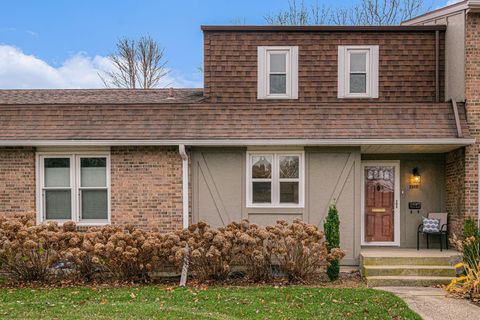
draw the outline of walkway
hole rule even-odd
[[[466,300],[447,297],[445,296],[445,292],[442,288],[424,287],[376,287],[375,289],[383,290],[391,292],[402,298],[409,306],[413,310],[419,314],[424,320],[455,320],[459,319],[466,320],[480,320],[480,308]]]

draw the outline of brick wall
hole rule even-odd
[[[157,228],[163,233],[182,228],[182,162],[177,147],[112,147],[111,152],[111,204],[112,224],[117,225],[131,224],[140,228],[150,229]]]
[[[36,191],[35,180],[35,152],[34,148],[9,147],[5,148],[0,148],[0,214],[12,214],[19,213],[34,214],[35,210],[35,195]]]
[[[337,101],[337,59],[339,45],[379,45],[379,99],[374,100],[381,102],[435,102],[435,32],[329,32],[232,32],[204,31],[204,77],[205,95],[213,101],[254,102],[257,96],[257,46],[299,46],[299,102],[328,102]],[[444,32],[440,32],[440,92],[442,101],[444,92]],[[352,98],[347,102],[355,102]]]
[[[478,218],[478,159],[480,140],[480,13],[468,13],[466,21],[465,58],[465,89],[467,120],[471,135],[477,139],[476,145],[466,147],[465,156],[465,217]]]
[[[447,153],[446,158],[445,170],[446,188],[446,209],[449,214],[449,226],[450,234],[461,235],[463,230],[464,210],[464,200],[465,188],[464,184],[465,174],[465,149],[461,148]]]

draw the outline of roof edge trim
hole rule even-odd
[[[413,26],[289,26],[267,25],[243,25],[239,26],[227,25],[201,25],[201,31],[245,32],[276,32],[280,31],[289,32],[339,32],[343,31],[346,32],[394,32],[415,31],[419,32],[424,31],[445,31],[447,27],[443,25]]]
[[[318,146],[352,146],[375,145],[443,145],[462,146],[474,144],[475,138],[437,138],[435,139],[229,139],[207,140],[0,140],[0,146],[4,147],[13,146],[35,146],[117,146],[156,146],[179,145],[181,144],[191,146],[234,146],[289,145]]]

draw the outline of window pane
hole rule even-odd
[[[271,203],[271,182],[253,182],[252,185],[252,202],[255,203]]]
[[[350,93],[366,93],[366,74],[350,74]]]
[[[106,187],[106,158],[81,158],[81,187]]]
[[[46,219],[71,219],[71,190],[45,190],[45,209]]]
[[[353,72],[366,72],[366,57],[367,57],[365,52],[360,53],[360,52],[356,53],[350,53],[350,71]]]
[[[297,204],[299,203],[298,182],[280,182],[280,202],[283,203],[293,203]]]
[[[297,156],[280,156],[279,158],[280,166],[279,164],[280,172],[280,178],[298,178],[299,176],[299,157]]]
[[[81,206],[82,210],[81,215],[82,219],[108,219],[108,199],[107,190],[81,190]]]
[[[270,72],[281,73],[286,73],[286,54],[284,53],[271,53],[270,56]]]
[[[284,74],[271,74],[270,77],[270,94],[286,94],[286,75]]]
[[[269,156],[252,156],[252,178],[268,179],[271,178],[272,164],[271,166],[272,160],[273,159]]]
[[[45,158],[44,163],[45,187],[70,187],[70,158]]]

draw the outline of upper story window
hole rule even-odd
[[[258,47],[258,99],[298,99],[298,47]]]
[[[338,46],[338,98],[378,98],[378,79],[379,57],[379,47],[376,45],[372,46]]]
[[[38,193],[37,198],[39,202],[39,222],[48,221],[56,221],[61,222],[72,220],[84,225],[94,225],[105,224],[109,222],[110,185],[109,180],[109,170],[110,166],[108,154],[51,154],[45,153],[38,156],[39,180],[37,187]]]
[[[292,153],[284,152],[249,152],[247,162],[248,166],[247,171],[248,175],[247,180],[247,207],[303,207],[304,173],[304,163],[303,152]]]

